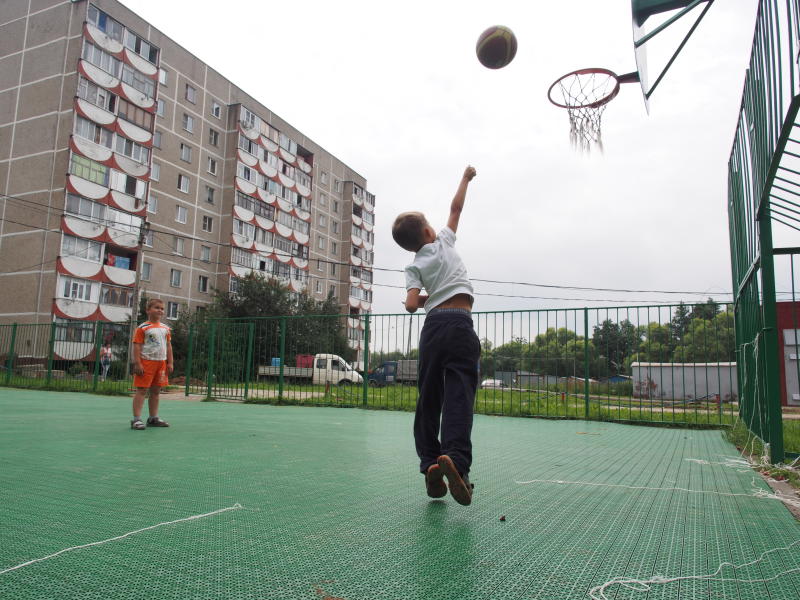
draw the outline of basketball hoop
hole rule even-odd
[[[598,68],[584,68],[569,73],[556,80],[548,89],[548,97],[551,103],[558,107],[567,109],[570,122],[570,139],[572,146],[588,152],[594,144],[602,153],[601,118],[606,106],[619,92],[621,83],[639,82],[638,71],[618,76],[608,69]]]

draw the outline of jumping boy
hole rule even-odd
[[[392,233],[394,239],[402,248],[415,253],[414,262],[405,269],[407,296],[405,302],[406,310],[412,313],[424,306],[427,316],[420,336],[419,391],[414,427],[414,437],[428,496],[436,499],[446,495],[448,488],[442,478],[447,478],[451,495],[461,505],[471,504],[473,489],[468,476],[472,460],[471,432],[473,420],[473,405],[478,383],[478,365],[480,357],[480,342],[473,328],[471,314],[473,290],[464,265],[454,246],[456,232],[465,200],[468,184],[476,175],[475,169],[469,165],[465,170],[451,204],[447,226],[437,234],[421,212],[400,213],[393,224]],[[420,295],[423,287],[428,295]]]
[[[169,427],[169,424],[158,416],[160,388],[168,386],[168,374],[173,372],[173,358],[170,328],[161,322],[164,312],[163,300],[152,298],[147,301],[146,309],[148,320],[137,327],[133,337],[134,383],[136,390],[133,400],[133,417],[130,427],[135,430],[144,430],[146,426],[141,417],[145,395],[149,388],[149,397],[148,401],[149,415],[147,426],[156,427]]]

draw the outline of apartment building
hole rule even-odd
[[[0,3],[0,194],[0,323],[57,323],[57,341],[85,342],[87,355],[91,350],[92,321],[124,322],[130,319],[135,291],[165,300],[167,319],[175,319],[181,309],[204,310],[214,289],[236,293],[238,279],[252,272],[278,280],[321,301],[333,294],[345,314],[356,317],[371,308],[375,200],[365,178],[133,12],[114,0],[38,0]],[[360,348],[360,319],[346,318],[350,343]]]

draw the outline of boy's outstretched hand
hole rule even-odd
[[[467,181],[471,181],[476,175],[476,170],[475,168],[471,166],[467,166],[464,172],[463,176]]]

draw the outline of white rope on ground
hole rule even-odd
[[[695,490],[687,488],[675,487],[663,487],[631,486],[618,484],[601,483],[578,481],[536,479],[524,481],[514,481],[520,485],[527,485],[537,483],[548,483],[564,485],[579,485],[593,487],[600,487],[621,488],[633,490],[666,491],[683,491],[688,493],[703,494],[709,494],[732,497],[747,497],[772,500],[777,500],[784,503],[800,508],[800,500],[795,499],[778,493],[770,493],[762,489],[755,486],[755,480],[753,480],[753,491],[749,493],[720,492],[709,490]]]
[[[783,576],[800,571],[800,567],[793,568],[779,573],[768,578],[750,579],[727,577],[716,577],[727,565],[735,570],[751,566],[760,563],[769,554],[780,551],[789,551],[793,547],[800,544],[800,539],[787,546],[768,550],[761,554],[759,558],[747,563],[739,565],[724,561],[712,574],[672,577],[654,576],[648,579],[641,579],[617,577],[601,585],[590,589],[588,595],[593,600],[609,600],[604,591],[611,586],[618,585],[636,591],[646,592],[650,590],[652,585],[660,585],[680,581],[694,580],[726,582],[753,583],[764,583],[773,581]]]
[[[225,512],[243,508],[241,504],[237,503],[232,506],[206,513],[161,523],[136,530],[115,537],[100,541],[71,547],[63,549],[57,552],[40,558],[34,559],[6,569],[0,570],[0,575],[28,566],[32,564],[53,558],[70,551],[101,545],[106,543],[123,539],[133,535],[164,526],[208,517]]]

